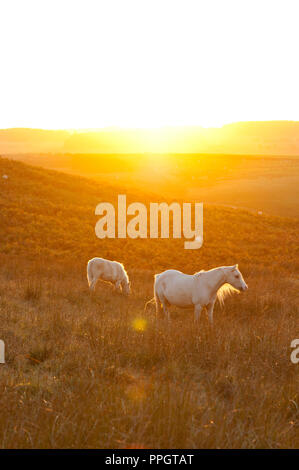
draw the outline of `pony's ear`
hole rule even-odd
[[[238,269],[238,264],[235,265],[234,264],[231,268],[231,271],[235,271],[233,270]]]

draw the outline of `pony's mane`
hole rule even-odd
[[[199,271],[194,273],[194,275],[199,275],[205,272],[207,272],[203,269]]]
[[[227,283],[225,283],[218,289],[217,293],[217,297],[221,306],[223,306],[225,298],[228,296],[233,294],[234,293],[240,293],[240,291],[229,284]]]
[[[129,284],[129,278],[127,273],[125,269],[124,268],[124,272],[127,283]]]
[[[129,278],[126,270],[123,264],[123,263],[115,261],[123,268],[123,270],[124,276],[127,282],[128,284],[129,282]]]

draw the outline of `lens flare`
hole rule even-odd
[[[147,326],[147,320],[141,317],[137,317],[139,318],[135,318],[132,324],[132,326],[134,330],[139,332],[143,332],[146,330]]]

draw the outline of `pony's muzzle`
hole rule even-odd
[[[242,287],[241,290],[242,291],[244,291],[248,290],[248,285],[246,285]]]

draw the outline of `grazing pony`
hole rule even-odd
[[[213,322],[213,311],[216,298],[223,304],[225,297],[234,292],[244,291],[249,288],[243,278],[237,264],[233,266],[225,266],[212,269],[208,271],[201,271],[192,275],[185,274],[176,270],[167,270],[159,274],[155,275],[154,290],[154,298],[145,304],[145,310],[148,303],[155,301],[157,314],[161,313],[162,309],[169,320],[170,318],[168,306],[173,305],[180,307],[194,307],[195,320],[199,320],[202,308],[206,307],[211,325]]]
[[[97,283],[99,279],[110,282],[114,285],[117,291],[124,294],[129,295],[131,292],[129,279],[124,267],[122,264],[116,261],[111,261],[101,258],[96,257],[88,261],[87,268],[87,276],[89,288],[94,291]]]

